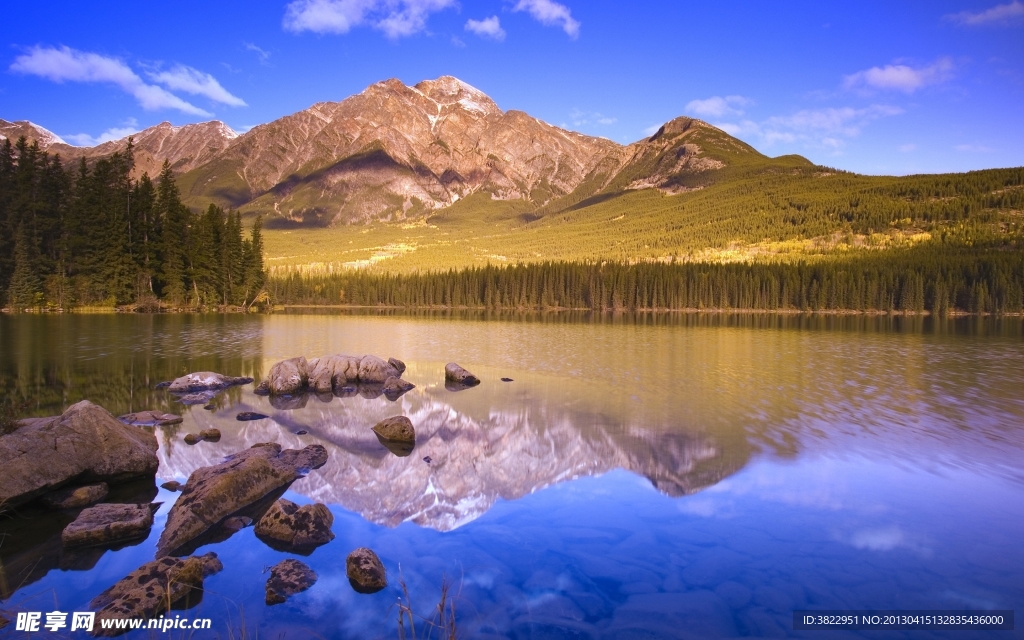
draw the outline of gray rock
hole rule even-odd
[[[332,355],[314,359],[309,362],[309,372],[308,387],[315,392],[327,393],[343,386],[348,382],[356,382],[358,378],[360,358],[346,355]]]
[[[168,513],[166,525],[158,543],[157,557],[168,555],[235,513],[267,496],[274,491],[289,486],[304,470],[317,468],[326,463],[327,453],[322,445],[310,445],[301,450],[284,450],[276,443],[263,443],[234,455],[223,463],[195,470],[190,476],[179,498]]]
[[[153,523],[153,514],[161,504],[113,504],[105,503],[84,509],[75,520],[64,529],[61,536],[64,547],[75,547],[107,545],[148,536]]]
[[[390,441],[411,444],[415,444],[415,430],[409,418],[402,416],[396,416],[386,419],[375,425],[372,429],[379,437]]]
[[[165,426],[182,423],[183,418],[178,415],[152,410],[147,410],[123,415],[116,418],[123,423],[134,426]]]
[[[362,357],[359,363],[358,380],[361,383],[383,383],[390,377],[400,377],[400,373],[396,367],[380,358],[372,355],[367,355]]]
[[[264,419],[268,418],[269,416],[260,413],[254,412],[241,412],[236,415],[236,420],[241,421],[252,421]]]
[[[81,486],[63,488],[43,496],[40,501],[53,508],[68,509],[83,507],[101,500],[109,494],[109,488],[106,482]]]
[[[214,372],[204,371],[187,374],[172,381],[168,388],[171,393],[181,394],[224,389],[228,387],[252,382],[253,378],[225,376]]]
[[[453,382],[461,385],[472,386],[480,383],[480,380],[474,375],[456,363],[448,363],[445,367],[445,377],[446,381]]]
[[[317,574],[305,564],[295,559],[286,559],[271,568],[271,575],[266,584],[266,590],[265,601],[268,606],[285,602],[292,595],[305,591],[315,584],[318,578]]]
[[[302,392],[307,389],[308,377],[308,363],[304,357],[297,357],[277,363],[271,369],[266,379],[260,383],[256,389],[257,393],[276,395],[284,395]]]
[[[387,586],[386,571],[378,556],[371,550],[367,548],[358,548],[349,554],[346,560],[346,572],[352,586],[358,593],[375,593]]]
[[[221,437],[221,433],[218,429],[214,428],[204,430],[200,431],[199,436],[203,440],[211,442],[218,442]]]
[[[123,630],[103,630],[100,621],[110,619],[142,618],[149,619],[158,617],[170,608],[181,608],[193,605],[201,597],[204,578],[221,571],[224,567],[215,554],[211,552],[204,555],[185,558],[164,557],[143,565],[103,592],[90,603],[90,608],[97,611],[94,635],[119,635]]]
[[[217,409],[211,400],[222,391],[214,390],[212,391],[205,391],[183,394],[185,395],[177,395],[173,398],[178,402],[187,406],[204,405],[204,409],[211,410]]]
[[[198,434],[190,433],[185,435],[183,439],[186,444],[193,445],[203,440]]]
[[[155,452],[158,446],[155,436],[144,430],[124,425],[102,408],[88,401],[82,401],[70,407],[60,416],[38,420],[0,437],[0,467],[3,471],[3,480],[0,484],[0,502],[10,507],[26,502],[71,482],[87,483],[101,481],[111,484],[135,478],[155,476],[159,463]]]
[[[252,525],[253,519],[246,516],[236,516],[228,518],[223,522],[223,526],[228,529],[236,531]]]
[[[256,524],[255,531],[256,535],[286,545],[296,547],[310,547],[322,545],[333,540],[335,536],[331,529],[334,519],[329,509],[322,503],[301,506],[284,499],[279,499]]]
[[[403,374],[407,368],[404,362],[396,358],[392,357],[388,359],[388,363],[392,365],[398,372],[399,376]]]
[[[385,396],[393,400],[415,387],[415,385],[400,378],[392,376],[390,377],[384,382],[382,390]]]
[[[159,485],[165,489],[174,492],[180,491],[183,485],[177,481],[169,481]]]

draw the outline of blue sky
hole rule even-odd
[[[504,109],[519,109],[553,124],[626,143],[642,138],[661,123],[679,115],[694,115],[720,126],[771,156],[797,152],[818,163],[865,173],[941,172],[1024,165],[1024,0],[935,0],[924,2],[737,2],[553,0],[292,0],[237,2],[14,2],[7,3],[0,75],[0,119],[34,121],[75,144],[111,138],[167,120],[177,125],[219,118],[240,132],[323,101],[339,101],[374,82],[395,76],[408,84],[443,75],[454,75],[489,94]]]

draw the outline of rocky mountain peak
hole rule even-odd
[[[479,112],[484,115],[501,114],[501,110],[486,94],[472,86],[452,76],[443,76],[433,80],[425,80],[412,87],[439,105],[448,106],[457,105],[466,110]]]

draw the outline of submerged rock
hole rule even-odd
[[[63,530],[61,538],[65,547],[74,547],[107,545],[147,537],[153,523],[153,515],[161,504],[114,504],[106,503],[84,509],[75,520]]]
[[[227,529],[236,531],[252,525],[253,519],[246,516],[235,516],[226,519],[223,523],[223,527]]]
[[[102,408],[88,401],[82,401],[71,406],[60,416],[40,419],[0,437],[0,468],[4,471],[0,486],[0,502],[10,507],[26,502],[71,482],[105,482],[112,484],[140,477],[154,477],[159,464],[155,451],[158,447],[155,436],[143,430],[123,424]]]
[[[213,552],[204,555],[185,558],[164,557],[143,565],[93,599],[89,606],[97,611],[94,635],[115,636],[126,630],[104,629],[99,621],[110,619],[142,618],[149,619],[158,617],[169,609],[187,608],[196,604],[201,598],[204,578],[221,571],[224,566]]]
[[[445,378],[447,382],[452,382],[466,387],[478,385],[481,381],[474,375],[456,363],[448,363],[445,367]]]
[[[68,509],[80,508],[99,501],[108,496],[109,488],[106,482],[88,485],[60,489],[45,495],[40,500],[51,508]]]
[[[172,393],[182,394],[216,390],[221,390],[231,386],[245,384],[253,382],[253,378],[227,376],[213,372],[206,371],[190,373],[171,382],[167,389]]]
[[[220,390],[205,391],[183,394],[185,395],[176,395],[174,399],[178,402],[187,406],[203,405],[206,410],[214,410],[217,408],[210,402],[214,397],[220,393]]]
[[[123,423],[134,426],[166,426],[181,423],[184,419],[178,415],[152,410],[147,410],[123,415],[116,418]]]
[[[169,555],[226,518],[267,496],[272,492],[286,487],[308,469],[318,468],[327,462],[327,451],[322,445],[311,445],[299,450],[281,450],[280,444],[263,443],[231,456],[223,463],[195,470],[190,476],[179,498],[168,513],[167,522],[158,544],[157,556]]]
[[[334,519],[329,509],[322,503],[300,506],[293,502],[283,499],[278,499],[256,524],[255,534],[274,548],[288,547],[311,548],[325,544],[333,540],[335,536],[331,529]]]
[[[505,377],[502,377],[501,380],[503,382],[510,382],[515,381],[511,378]]]
[[[159,485],[165,489],[174,492],[180,491],[183,485],[177,481],[169,481]]]
[[[241,412],[236,415],[236,420],[241,421],[252,421],[264,419],[268,418],[269,416],[260,413],[254,412]]]
[[[378,556],[371,550],[367,548],[358,548],[349,554],[346,560],[346,572],[352,586],[358,593],[375,593],[387,586],[386,571]]]
[[[199,437],[206,441],[213,442],[218,442],[221,438],[221,433],[218,429],[214,428],[203,430],[199,432]]]
[[[295,559],[286,559],[271,568],[271,575],[266,584],[266,590],[265,601],[267,605],[271,605],[283,603],[292,595],[305,591],[315,584],[318,578],[317,574],[305,564]]]

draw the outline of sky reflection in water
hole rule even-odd
[[[854,319],[828,327],[728,326],[730,322],[554,322],[276,314],[270,317],[126,317],[0,318],[0,377],[6,390],[37,398],[39,416],[86,396],[116,413],[152,407],[186,414],[183,425],[159,430],[162,479],[184,480],[192,470],[257,442],[276,441],[289,448],[320,441],[330,451],[329,465],[292,485],[288,499],[327,502],[335,514],[336,539],[304,560],[321,575],[316,587],[272,609],[263,605],[264,568],[288,556],[259,543],[249,528],[214,546],[226,569],[208,580],[204,602],[187,616],[211,616],[223,637],[228,624],[259,630],[260,637],[303,637],[300,626],[325,637],[394,637],[397,588],[369,596],[353,593],[344,576],[344,556],[358,545],[377,549],[392,577],[405,576],[415,610],[430,611],[445,574],[456,583],[460,626],[469,637],[547,638],[821,636],[792,630],[793,608],[1014,608],[1024,601],[1024,587],[1012,568],[1022,566],[1024,403],[1020,326],[963,330],[953,323],[896,329]],[[280,358],[331,352],[402,357],[417,388],[393,403],[383,398],[309,398],[283,410],[245,388],[219,395],[216,411],[184,407],[151,385],[191,369],[258,377]],[[88,571],[52,571],[10,595],[5,610],[80,610],[95,595],[150,558],[173,494],[160,490],[164,506],[149,541],[105,555]],[[410,416],[417,428],[417,449],[401,459],[383,450],[368,427],[398,412]],[[455,393],[443,389],[443,364],[455,360],[485,380],[478,388]],[[987,637],[983,632],[850,632],[871,638]],[[224,433],[221,442],[186,446],[180,437],[213,425]],[[248,424],[233,420],[239,410],[258,410],[272,418]],[[0,547],[9,583],[18,564]]]

